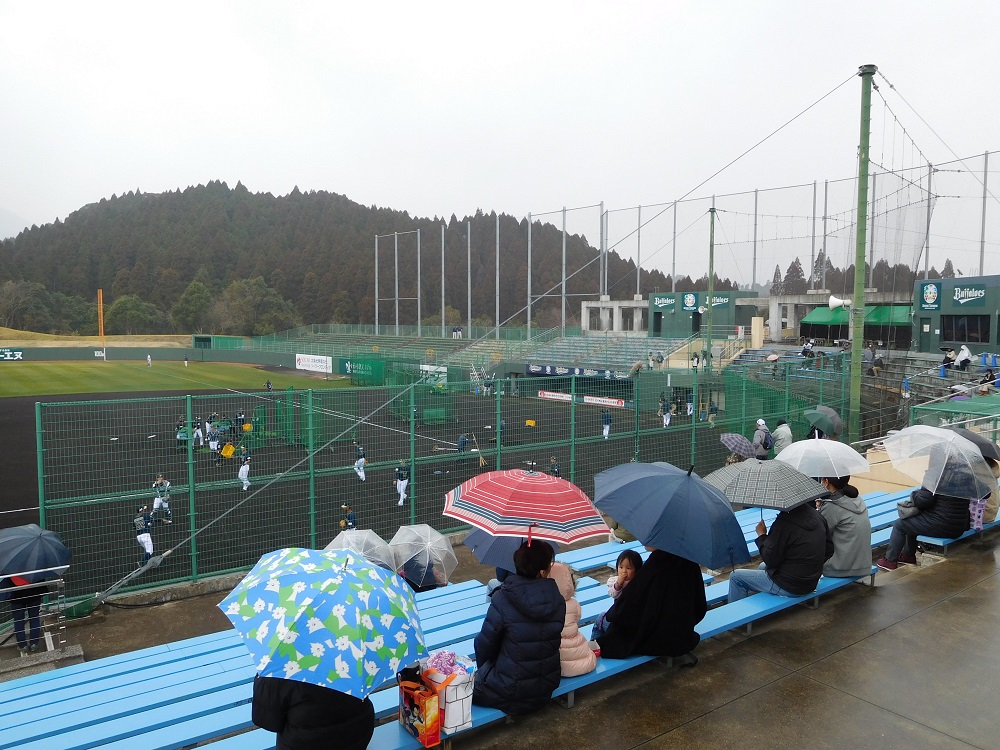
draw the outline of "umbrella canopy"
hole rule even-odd
[[[394,681],[399,667],[410,664],[426,651],[412,592],[398,576],[366,561],[351,552],[288,548],[266,554],[219,605],[239,633],[256,663],[256,671],[263,676],[279,677],[327,687],[362,699],[386,682]]]
[[[464,539],[464,544],[471,549],[476,558],[480,563],[510,571],[514,571],[513,555],[527,537],[501,536],[495,537],[480,529],[472,529]],[[553,547],[554,552],[559,552],[559,545],[555,542],[545,540],[538,543],[546,543]]]
[[[749,562],[750,556],[742,530],[725,495],[690,471],[685,471],[665,462],[623,464],[595,475],[596,506],[614,518],[646,545],[669,552],[709,568],[719,568]]]
[[[345,550],[353,552],[370,562],[392,571],[396,569],[394,554],[388,543],[383,540],[377,533],[369,529],[349,529],[340,532],[324,549],[329,550]]]
[[[446,583],[458,564],[457,558],[447,537],[426,524],[400,526],[389,544],[394,556],[396,567],[406,579],[418,587],[431,586]]]
[[[721,490],[730,501],[757,507],[775,509],[780,511],[789,510],[802,504],[819,498],[828,497],[831,493],[822,485],[783,462],[771,460],[751,460],[718,469],[704,478],[706,482]]]
[[[496,536],[525,536],[530,525],[533,537],[567,544],[590,537],[607,535],[609,530],[588,496],[580,488],[566,480],[546,474],[516,469],[483,473],[472,478],[445,495],[444,515],[461,520]]]
[[[0,575],[67,567],[73,553],[62,542],[58,534],[52,531],[43,529],[35,523],[0,530]],[[33,583],[45,578],[46,574],[25,577]]]
[[[985,458],[996,460],[1000,460],[1000,446],[983,434],[965,428],[953,427],[948,427],[953,431],[969,440],[979,448],[981,455]]]
[[[720,436],[720,442],[730,451],[746,458],[750,458],[754,457],[755,453],[752,443],[743,435],[736,433],[722,433]]]
[[[923,425],[912,425],[884,439],[883,444],[894,468],[909,476],[933,493],[968,499],[980,499],[986,496],[998,485],[978,446],[953,430]]]
[[[842,434],[843,430],[843,423],[841,418],[837,412],[831,408],[826,406],[821,405],[804,411],[804,415],[811,425],[820,429],[827,435],[833,436]]]
[[[868,461],[847,444],[829,440],[802,440],[794,443],[783,450],[775,459],[785,463],[807,476],[815,478],[834,477],[843,477],[870,471]]]
[[[780,359],[780,355],[776,353],[772,353],[768,355],[767,354],[766,361],[771,362],[775,362],[779,360]]]

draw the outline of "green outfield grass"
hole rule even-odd
[[[269,378],[276,391],[292,387],[299,389],[322,389],[350,386],[349,379],[342,377],[326,379],[305,376],[292,371],[288,374],[263,371],[251,366],[197,362],[185,368],[183,362],[155,362],[153,368],[147,368],[145,362],[81,362],[73,361],[19,362],[0,362],[0,397],[16,397],[67,394],[157,391],[174,391],[182,393],[204,390],[232,389],[242,391],[261,391]]]

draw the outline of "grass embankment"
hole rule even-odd
[[[33,332],[0,327],[0,347],[14,347],[27,344],[44,347],[92,347],[101,348],[103,343],[110,347],[136,347],[140,346],[182,348],[191,346],[191,336],[186,334],[160,335],[108,336],[102,341],[101,336],[65,336]]]
[[[174,391],[188,393],[193,391],[229,389],[240,391],[261,391],[269,378],[276,392],[292,386],[298,389],[323,389],[350,385],[350,380],[340,377],[327,380],[320,377],[307,376],[292,370],[285,372],[264,371],[253,366],[215,363],[191,362],[188,368],[181,362],[158,362],[154,360],[153,367],[147,367],[145,361],[88,361],[0,362],[0,397],[10,397],[90,393],[119,393],[153,391]]]

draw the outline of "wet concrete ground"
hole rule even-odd
[[[1000,613],[1000,534],[990,533],[982,540],[957,544],[946,557],[922,554],[919,566],[878,573],[874,590],[858,584],[824,597],[817,610],[800,606],[755,624],[751,638],[734,631],[699,645],[700,665],[689,670],[654,662],[576,693],[576,707],[567,710],[555,702],[536,714],[457,737],[456,750],[502,747],[613,750],[675,748],[832,748],[906,748],[1000,748],[996,698],[1000,693],[1000,639],[996,634]],[[82,644],[87,660],[227,628],[229,623],[214,606],[222,595],[217,593],[150,607],[110,610],[68,630],[70,641]],[[478,565],[464,547],[457,547],[461,563],[454,579],[487,578],[490,571]]]

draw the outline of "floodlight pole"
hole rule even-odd
[[[989,151],[984,152],[983,187],[983,200],[982,205],[981,228],[980,254],[979,273],[980,276],[984,275],[984,261],[985,243],[988,189],[987,188]]]
[[[378,243],[379,237],[376,233],[375,238],[375,254],[374,273],[375,295],[374,301],[375,307],[375,336],[379,335],[379,274],[378,251]]]
[[[827,234],[828,206],[828,180],[825,180],[824,185],[823,228],[823,242],[821,247],[821,251],[823,255],[823,265],[821,275],[821,285],[819,289],[826,290],[826,273],[828,254],[828,248],[827,244],[828,240]]]
[[[636,266],[636,293],[637,295],[641,294],[640,282],[641,266],[641,230],[642,226],[641,211],[642,208],[640,204],[638,207],[637,226],[637,243]]]
[[[445,338],[446,334],[445,329],[445,240],[445,224],[442,223],[441,228],[441,337]]]
[[[876,65],[864,65],[859,68],[862,85],[857,212],[854,285],[851,312],[852,330],[849,422],[848,427],[848,439],[851,443],[860,439],[860,421],[865,300],[865,276],[864,272],[867,228],[871,94],[873,77],[877,70]]]
[[[564,337],[566,334],[566,208],[562,208],[562,259],[561,282],[561,330],[560,334]]]
[[[676,293],[676,249],[677,227],[677,201],[675,200],[673,204],[673,224],[672,239],[671,243],[672,247],[671,284],[671,293]]]
[[[930,236],[930,229],[932,209],[932,182],[933,168],[932,164],[928,162],[928,171],[927,176],[928,182],[927,191],[926,214],[925,248],[924,263],[924,280],[929,279],[929,258]]]
[[[422,337],[422,328],[421,291],[421,231],[418,227],[416,231],[417,237],[417,300],[417,337]]]
[[[813,185],[811,228],[811,264],[809,280],[809,289],[815,289],[815,267],[816,227],[817,181],[814,180]]]
[[[399,272],[398,249],[398,232],[394,232],[394,262],[395,266],[394,281],[395,297],[394,302],[395,320],[394,335],[399,336]]]
[[[500,238],[500,216],[498,212],[496,216],[495,229],[495,319],[494,323],[495,333],[495,339],[499,341],[500,335]]]
[[[528,340],[531,340],[532,310],[532,237],[531,214],[527,214],[527,276],[527,331],[526,335]]]
[[[707,303],[705,328],[706,332],[703,356],[705,371],[709,373],[712,371],[712,333],[714,286],[714,229],[716,213],[716,209],[714,205],[715,198],[713,195],[713,204],[709,211],[710,215],[710,226]]]
[[[471,286],[471,219],[467,223],[467,324],[469,328],[470,336],[472,331],[472,315]]]

